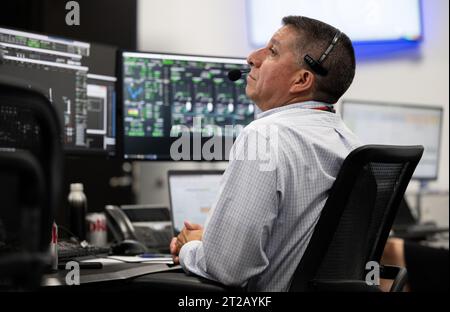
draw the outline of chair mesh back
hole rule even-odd
[[[44,153],[42,148],[43,144],[42,132],[38,122],[32,110],[24,107],[19,107],[13,106],[4,101],[0,101],[0,148],[5,149],[25,150],[31,152],[31,154],[41,161],[40,163],[45,164],[44,158],[49,156]],[[23,217],[17,208],[22,200],[19,196],[24,196],[23,192],[18,192],[23,185],[19,184],[19,172],[7,171],[0,171],[0,197],[2,201],[0,212],[0,254],[20,248],[20,235]]]
[[[41,159],[44,157],[42,150],[42,133],[39,125],[33,113],[30,109],[17,107],[9,105],[0,101],[0,147],[5,148],[11,148],[27,150],[31,152],[36,158]]]
[[[20,228],[20,216],[16,213],[11,213],[11,207],[17,207],[19,204],[19,193],[18,189],[19,185],[19,177],[15,174],[0,171],[0,195],[2,199],[2,204],[0,210],[0,256],[5,252],[9,252],[10,249],[14,249],[19,243],[20,238],[17,229]],[[6,196],[5,192],[10,193]]]
[[[298,264],[290,285],[289,291],[301,291],[318,290],[317,285],[330,280],[337,281],[365,281],[365,266],[370,261],[380,261],[383,249],[402,198],[414,171],[423,153],[423,146],[363,145],[352,151],[345,159],[332,187],[313,234],[303,255]]]
[[[0,84],[0,149],[13,150],[28,152],[36,160],[44,175],[44,187],[46,195],[43,201],[41,230],[50,233],[55,208],[59,205],[62,170],[62,146],[60,138],[61,130],[55,109],[43,95],[31,90],[4,84]],[[40,244],[42,249],[48,247],[49,235],[43,232]],[[0,189],[0,198],[11,197],[12,192],[8,191],[14,185],[10,184],[10,188]],[[8,179],[14,179],[9,172],[0,172],[0,179],[4,178],[5,184]],[[0,206],[4,213],[12,213],[4,206]],[[17,201],[12,200],[10,204],[16,207]]]
[[[375,251],[382,229],[389,215],[396,212],[396,208],[392,204],[393,197],[396,193],[398,184],[404,173],[408,163],[372,163],[364,166],[359,173],[338,225],[334,236],[316,275],[316,279],[363,279],[366,263],[371,260],[380,261],[376,258]]]

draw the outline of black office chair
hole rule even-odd
[[[27,151],[0,150],[0,186],[2,197],[2,208],[0,212],[0,276],[2,280],[0,288],[8,286],[14,287],[24,287],[28,289],[37,287],[38,279],[42,272],[45,261],[45,256],[39,248],[40,226],[40,215],[45,195],[45,184],[44,175],[41,167],[34,156]]]
[[[423,146],[398,146],[366,145],[353,150],[345,160],[336,179],[307,248],[294,274],[289,291],[293,292],[304,291],[379,291],[378,287],[368,285],[365,280],[366,274],[365,267],[370,260],[379,262],[396,213],[410,179],[423,153]],[[154,273],[137,279],[131,284],[135,287],[164,290],[219,291],[238,290],[192,276],[187,276],[181,272]],[[384,278],[395,279],[391,291],[400,291],[406,282],[406,269],[389,266],[381,266],[380,275]]]
[[[0,213],[0,286],[9,289],[27,289],[37,287],[45,266],[49,261],[48,253],[54,212],[60,201],[60,190],[62,183],[62,151],[60,127],[56,112],[50,102],[42,95],[34,91],[0,83],[0,197],[2,201]]]
[[[366,280],[366,264],[370,261],[380,262],[384,247],[401,201],[414,171],[423,153],[423,146],[397,146],[367,145],[358,148],[350,153],[343,164],[328,198],[307,248],[296,270],[289,291],[379,291],[379,287],[367,285]],[[400,291],[406,282],[407,275],[405,268],[385,267],[381,266],[381,277],[390,279],[396,277],[391,291]]]

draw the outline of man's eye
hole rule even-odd
[[[276,55],[276,50],[272,48],[269,49],[272,55]]]

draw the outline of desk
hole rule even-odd
[[[173,266],[171,267],[166,264],[133,263],[126,263],[106,261],[101,261],[101,259],[96,259],[94,261],[103,262],[103,268],[99,269],[80,269],[80,285],[105,282],[122,281],[152,273],[166,271],[179,270],[180,266]],[[71,271],[67,270],[58,270],[58,272],[47,274],[43,277],[42,284],[43,287],[59,286],[66,286],[66,280],[65,282],[66,275]]]
[[[75,291],[79,290],[110,291],[197,291],[220,292],[228,291],[232,290],[237,291],[242,291],[241,289],[229,287],[198,277],[185,274],[179,265],[170,267],[166,264],[126,263],[118,263],[106,262],[102,269],[80,269],[80,286],[67,286],[65,280],[68,270],[60,270],[55,273],[45,275],[42,282],[43,290],[48,291],[57,290],[65,290]]]

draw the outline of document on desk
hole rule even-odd
[[[122,263],[122,261],[111,259],[106,258],[108,257],[97,257],[99,258],[89,259],[79,261],[84,263],[97,262],[101,263],[104,265],[118,264]]]
[[[146,263],[165,264],[173,264],[173,262],[172,258],[166,257],[152,257],[132,256],[108,256],[108,259],[122,261],[120,262],[129,263]]]

